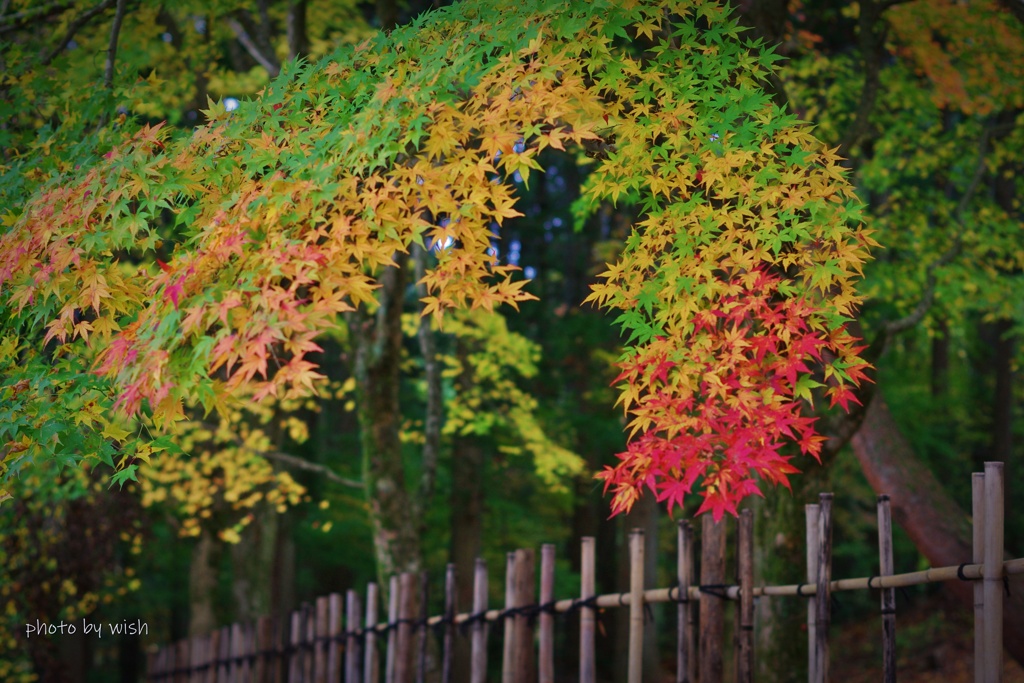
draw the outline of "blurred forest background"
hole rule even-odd
[[[420,326],[415,258],[392,293],[398,355],[384,372],[396,372],[400,413],[391,415],[394,439],[382,447],[376,428],[388,414],[359,380],[367,319],[349,318],[343,331],[324,341],[318,359],[331,382],[331,394],[319,400],[264,402],[228,422],[196,418],[174,428],[181,454],[163,453],[138,469],[139,483],[110,486],[111,468],[87,462],[57,474],[41,462],[5,482],[10,498],[0,505],[0,681],[136,681],[143,672],[145,647],[265,614],[281,614],[321,594],[362,587],[395,569],[430,570],[438,596],[446,562],[466,580],[474,557],[487,558],[496,605],[506,550],[558,543],[557,596],[576,591],[580,536],[597,536],[599,592],[621,590],[626,582],[625,535],[633,526],[648,529],[649,585],[670,585],[676,524],[647,495],[630,514],[609,518],[609,501],[592,476],[625,448],[624,420],[612,386],[622,342],[609,316],[581,305],[597,275],[620,252],[636,214],[626,202],[584,217],[574,203],[588,168],[586,155],[546,154],[516,207],[526,215],[506,222],[494,247],[501,262],[520,267],[535,300],[516,314],[465,314],[437,334]],[[1007,552],[1024,556],[1020,338],[1024,322],[1021,172],[1024,161],[1024,16],[1019,2],[745,0],[734,9],[739,22],[785,57],[766,88],[846,159],[880,248],[865,272],[866,303],[857,324],[877,368],[876,383],[860,395],[867,409],[836,417],[819,407],[830,438],[822,465],[800,457],[793,491],[773,490],[756,502],[759,583],[799,582],[803,564],[803,505],[822,491],[836,492],[835,577],[877,574],[874,495],[884,490],[895,498],[897,572],[936,564],[948,529],[963,529],[970,506],[970,474],[992,459],[1007,463]],[[70,156],[66,130],[94,136],[112,86],[122,115],[189,129],[202,125],[212,109],[232,111],[296,59],[313,60],[432,10],[430,2],[322,0],[53,0],[2,0],[0,15],[0,221],[52,157]],[[899,599],[916,616],[899,630],[900,648],[913,672],[955,667],[958,606],[941,586],[910,590]],[[802,602],[767,610],[759,637],[760,681],[803,680]],[[877,619],[876,594],[840,594],[834,627],[859,654],[835,665],[845,681],[868,675],[874,637],[856,630]],[[25,623],[140,620],[150,627],[145,637],[24,638]],[[602,618],[602,676],[620,681],[626,643],[621,623],[610,613]],[[383,551],[373,521],[384,515],[405,536]],[[668,613],[655,612],[657,631],[666,646],[674,637]],[[113,72],[106,60],[113,22],[121,21]],[[574,649],[566,645],[560,671],[572,672]],[[3,383],[2,402],[11,405],[19,389]],[[398,459],[378,463],[371,454],[389,449]],[[649,670],[669,665],[654,655]],[[464,580],[460,605],[470,604]]]

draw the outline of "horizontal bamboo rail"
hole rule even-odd
[[[962,569],[964,580],[979,580],[984,578],[983,564],[966,564],[959,566],[950,566],[882,577],[878,576],[831,580],[831,591],[850,591],[854,590],[907,587],[958,579],[958,570]],[[755,586],[753,596],[793,596],[810,597],[813,593],[814,584],[793,584],[777,586]],[[644,603],[669,603],[679,601],[678,590],[674,587],[644,590]],[[631,594],[627,592],[598,595],[594,605],[599,608],[626,606],[631,605]],[[458,625],[468,620],[481,618],[492,622],[497,621],[507,616],[502,609],[490,609],[481,617],[468,613],[460,613],[454,617],[454,623]],[[1007,560],[1003,564],[1003,573],[1009,575],[1024,574],[1024,558]],[[564,599],[555,602],[552,606],[554,612],[568,612],[578,608],[580,599]],[[716,595],[731,600],[739,600],[740,587],[736,584],[720,589],[716,588]],[[701,600],[701,586],[690,586],[688,600],[697,601]],[[429,627],[442,623],[444,616],[431,616],[426,622]],[[376,627],[378,631],[387,631],[387,624],[381,624]]]

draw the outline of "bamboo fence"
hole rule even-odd
[[[677,586],[648,589],[644,587],[644,534],[639,528],[630,534],[630,584],[627,593],[595,594],[595,541],[589,537],[582,539],[579,597],[554,599],[555,547],[547,544],[541,548],[540,595],[536,600],[535,552],[524,548],[507,554],[504,607],[488,607],[488,569],[481,558],[474,567],[472,612],[456,613],[456,578],[453,564],[446,568],[444,614],[427,616],[426,575],[404,574],[390,579],[386,620],[378,619],[378,585],[367,585],[364,611],[357,591],[325,596],[292,612],[286,625],[266,617],[167,645],[149,653],[148,683],[370,683],[452,682],[454,641],[458,636],[470,639],[470,683],[483,683],[488,677],[487,644],[491,625],[502,627],[501,683],[551,683],[555,681],[555,615],[579,616],[579,683],[596,682],[595,624],[598,609],[628,608],[628,683],[641,682],[645,609],[646,604],[676,603],[676,683],[720,683],[723,644],[720,632],[696,626],[699,605],[701,623],[721,622],[725,600],[736,601],[735,673],[738,683],[754,680],[753,598],[760,596],[795,596],[807,598],[808,683],[828,682],[831,593],[880,588],[884,682],[896,681],[896,588],[952,580],[975,581],[975,682],[1002,683],[1002,618],[1004,581],[1008,575],[1024,573],[1024,559],[1003,560],[1003,466],[999,462],[985,464],[985,472],[973,474],[973,556],[961,565],[894,575],[893,571],[890,501],[887,495],[878,496],[880,574],[872,577],[832,579],[832,494],[822,493],[817,504],[807,506],[807,583],[776,586],[753,586],[753,517],[748,509],[739,518],[737,583],[727,585],[718,580],[699,582],[694,570],[694,537],[691,525],[684,521],[678,527]],[[439,644],[440,666],[430,666],[427,643],[432,634]]]

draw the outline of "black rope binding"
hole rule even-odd
[[[585,599],[579,598],[573,598],[569,607],[564,611],[559,613],[562,617],[567,618],[578,612],[584,608],[589,608],[596,611],[598,609],[597,602],[598,595],[594,595]]]
[[[458,625],[463,636],[467,635],[471,626],[476,623],[486,623],[486,610],[471,615]]]
[[[967,581],[978,580],[976,579],[971,579],[965,576],[963,572],[964,567],[972,563],[966,562],[959,565],[957,569],[957,578],[962,581]]]
[[[728,599],[728,592],[729,584],[705,584],[698,587],[701,593],[711,595],[723,599]]]

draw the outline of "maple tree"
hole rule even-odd
[[[69,381],[55,388],[29,383],[35,396],[55,396],[46,418],[73,412],[77,431],[97,438],[86,450],[110,462],[118,449],[118,481],[133,477],[130,461],[160,447],[110,431],[113,420],[143,416],[158,430],[168,429],[190,405],[221,409],[239,396],[290,398],[314,392],[323,378],[309,359],[319,334],[337,325],[338,315],[379,304],[372,294],[396,257],[415,244],[436,245],[437,262],[422,277],[426,315],[466,306],[488,309],[528,298],[509,266],[495,264],[488,254],[490,227],[516,215],[513,173],[528,183],[539,150],[590,144],[601,156],[583,188],[588,201],[635,199],[643,213],[619,263],[612,266],[591,300],[626,311],[618,320],[631,338],[621,380],[635,438],[619,466],[602,474],[615,491],[613,509],[628,510],[643,485],[676,504],[701,475],[705,507],[719,516],[753,491],[756,477],[782,483],[792,470],[781,444],[793,439],[804,453],[817,454],[820,438],[800,411],[819,361],[832,402],[846,403],[864,365],[844,325],[859,300],[852,287],[871,243],[835,155],[765,95],[757,83],[771,69],[772,53],[741,41],[724,8],[702,2],[578,9],[566,14],[544,6],[509,6],[497,23],[473,4],[458,5],[317,63],[290,65],[253,101],[230,113],[213,107],[208,124],[187,135],[124,120],[97,140],[86,163],[54,169],[21,208],[9,207],[0,263],[12,358],[33,356],[23,340],[38,332],[52,362],[69,364]],[[22,408],[5,432],[13,471],[27,458],[68,447],[65,419],[33,423]],[[169,261],[158,261],[154,252],[167,239],[175,244]],[[642,54],[615,41],[636,38],[650,43]],[[114,250],[134,253],[138,267],[109,257]],[[14,369],[7,386],[28,381],[23,369]],[[91,387],[93,411],[83,409],[84,387]]]

